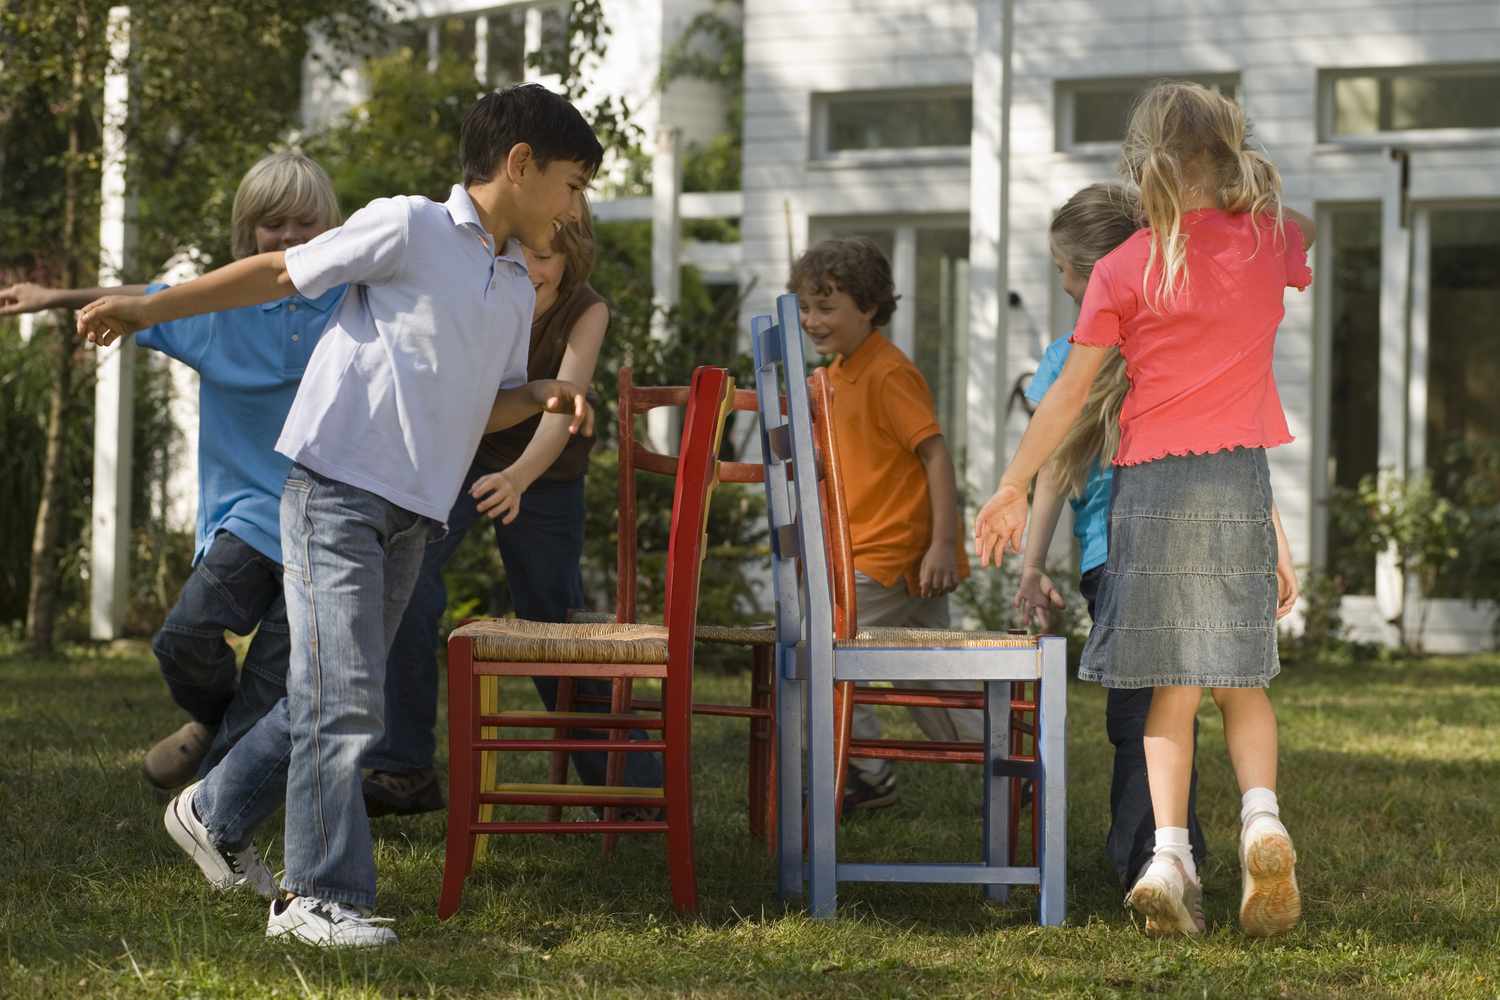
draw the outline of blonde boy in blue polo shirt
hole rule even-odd
[[[136,342],[184,363],[199,374],[198,494],[194,569],[151,644],[171,694],[190,720],[146,752],[142,771],[150,784],[167,796],[207,771],[285,694],[290,638],[283,595],[279,507],[290,460],[274,451],[276,439],[291,407],[304,370],[345,289],[341,284],[312,299],[296,294],[267,303],[160,324],[138,332]],[[301,153],[283,152],[262,157],[244,176],[233,200],[231,250],[237,260],[260,252],[285,251],[341,223],[333,182],[317,163]],[[0,289],[0,315],[83,306],[105,294],[152,294],[171,286],[155,283],[106,289],[55,289],[23,284]],[[235,650],[225,641],[225,630],[254,637],[237,672]],[[252,883],[269,897],[274,891],[269,873],[256,870]]]
[[[175,798],[165,816],[169,832],[213,882],[229,878],[255,856],[250,834],[286,798],[284,898],[272,901],[266,933],[337,948],[394,944],[395,931],[371,915],[377,873],[361,788],[361,760],[383,732],[385,658],[419,569],[425,544],[451,508],[482,434],[544,411],[573,413],[572,431],[592,428],[583,388],[560,381],[525,382],[533,293],[520,245],[545,250],[602,158],[602,149],[582,116],[562,98],[537,85],[524,85],[482,97],[465,118],[459,143],[465,178],[443,205],[413,196],[375,200],[335,230],[292,250],[242,260],[185,285],[142,299],[107,297],[79,312],[78,332],[100,346],[152,324],[199,312],[252,305],[296,291],[313,297],[342,282],[352,285],[312,357],[276,449],[294,461],[283,492],[280,516],[292,650],[287,694],[204,779]]]

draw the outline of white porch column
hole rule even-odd
[[[680,256],[681,230],[679,196],[682,183],[682,166],[679,150],[681,134],[679,129],[662,127],[656,133],[652,167],[652,242],[653,336],[660,341],[670,336],[665,314],[677,307],[680,301]],[[655,447],[668,450],[674,424],[671,411],[663,408],[648,413],[648,433]]]
[[[113,639],[120,633],[128,597],[133,378],[135,346],[129,338],[99,353],[96,370],[92,522],[90,635],[95,639]],[[125,127],[128,106],[129,6],[111,7],[108,17],[110,63],[104,80],[99,285],[118,285],[130,247],[132,233],[127,218]]]
[[[1411,263],[1411,230],[1406,217],[1406,196],[1408,163],[1406,151],[1391,150],[1386,162],[1382,210],[1378,423],[1378,466],[1381,478],[1408,474],[1407,437],[1408,310]],[[1383,620],[1390,621],[1403,611],[1405,583],[1393,549],[1377,557],[1375,588],[1376,603]],[[1395,642],[1395,629],[1389,628],[1387,639]]]
[[[969,277],[968,370],[967,374],[968,444],[967,478],[975,500],[981,503],[995,490],[1007,447],[1004,417],[1008,379],[1008,177],[1012,0],[981,0],[977,5],[976,47],[973,68],[972,103]]]

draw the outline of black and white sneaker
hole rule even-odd
[[[898,800],[898,793],[893,769],[887,769],[874,781],[867,780],[860,772],[850,769],[847,775],[842,806],[842,815],[845,820],[859,813],[890,806]]]
[[[270,938],[290,937],[319,947],[342,948],[376,947],[396,944],[398,939],[394,930],[388,926],[392,919],[371,917],[343,903],[299,895],[289,900],[274,900],[270,907],[266,936]]]
[[[247,885],[263,898],[270,899],[276,895],[274,877],[259,856],[253,844],[237,849],[224,848],[213,843],[207,830],[198,817],[193,802],[201,781],[187,786],[168,803],[164,816],[164,825],[171,838],[198,866],[215,890],[224,891]]]

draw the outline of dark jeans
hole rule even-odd
[[[418,580],[393,644],[386,679],[386,730],[384,739],[366,759],[366,766],[378,770],[407,771],[433,766],[438,687],[437,651],[440,621],[448,600],[442,572],[469,530],[481,517],[468,489],[486,470],[471,468],[448,519],[448,534],[427,544]],[[580,565],[583,546],[584,480],[536,482],[522,495],[519,514],[511,524],[491,521],[517,616],[534,621],[561,622],[584,602]],[[625,784],[654,788],[661,784],[661,762],[658,754],[632,753],[625,756]],[[576,752],[570,755],[581,782],[592,785],[606,784],[606,753]],[[578,705],[575,709],[608,712],[609,681],[581,679],[575,682],[575,693],[603,695],[605,705]],[[536,676],[535,687],[549,711],[556,707],[557,679]],[[605,733],[589,730],[576,734],[585,738],[603,738]],[[645,739],[643,731],[632,731],[632,738]]]
[[[281,566],[228,531],[219,531],[196,566],[151,644],[174,701],[198,722],[217,730],[210,751],[200,768],[202,776],[285,694],[290,648]],[[224,639],[225,630],[245,636],[258,628],[237,675],[234,651]]]
[[[1109,738],[1115,749],[1110,799],[1111,822],[1105,849],[1124,888],[1130,888],[1153,854],[1155,823],[1148,781],[1143,739],[1154,688],[1107,689],[1106,723]],[[1201,868],[1207,857],[1206,845],[1196,812],[1197,771],[1194,765],[1190,781],[1187,825],[1195,863]],[[1080,592],[1086,601],[1092,619],[1103,567],[1095,567],[1083,575],[1080,581]],[[1195,750],[1198,729],[1194,720]]]

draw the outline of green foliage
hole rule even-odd
[[[1351,644],[1347,638],[1341,607],[1346,588],[1344,577],[1314,569],[1300,574],[1302,627],[1299,633],[1286,628],[1279,631],[1279,649],[1282,660],[1298,661],[1348,659],[1355,653],[1362,657],[1378,655],[1374,649],[1364,644]]]
[[[1433,595],[1441,571],[1460,556],[1472,520],[1468,511],[1438,493],[1431,478],[1425,474],[1404,478],[1389,473],[1364,476],[1355,490],[1336,489],[1329,500],[1330,512],[1340,530],[1349,541],[1342,554],[1350,561],[1373,562],[1379,554],[1392,549],[1402,574],[1415,578],[1423,595]],[[1404,611],[1394,619],[1402,648],[1420,648],[1422,629],[1419,624],[1415,636],[1408,636]]]
[[[663,89],[674,80],[688,78],[703,80],[716,85],[726,98],[725,130],[704,144],[691,146],[683,159],[683,191],[690,192],[735,191],[740,190],[743,153],[744,86],[744,59],[743,0],[716,0],[714,8],[697,14],[663,58],[661,85]],[[713,239],[690,233],[694,238]]]
[[[53,375],[49,338],[56,335],[43,328],[28,345],[22,343],[15,320],[0,318],[0,438],[6,445],[0,452],[0,624],[24,619],[29,586],[30,552],[41,486],[37,471],[44,448],[48,401]],[[86,605],[81,567],[86,563],[92,466],[92,420],[82,404],[92,395],[92,384],[74,382],[76,410],[84,418],[68,425],[62,493],[77,500],[65,507],[61,536],[65,543],[59,555],[63,588],[59,603],[64,607],[80,608]]]

